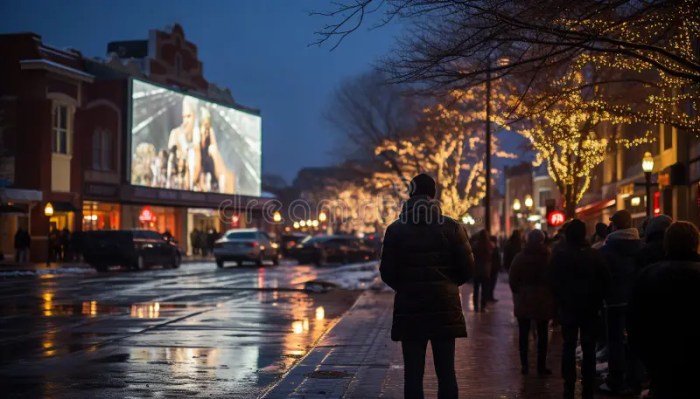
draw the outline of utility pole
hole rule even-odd
[[[491,167],[491,123],[490,119],[491,109],[491,60],[489,55],[487,60],[486,81],[486,119],[485,142],[485,183],[484,208],[485,212],[484,219],[484,228],[489,236],[491,235]]]

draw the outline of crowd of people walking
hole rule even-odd
[[[698,253],[700,234],[696,226],[688,222],[676,221],[665,215],[656,216],[646,223],[641,231],[633,226],[631,214],[621,209],[610,218],[610,224],[598,224],[592,237],[588,241],[586,226],[581,220],[573,219],[564,225],[553,240],[547,243],[544,233],[539,230],[529,231],[524,247],[514,256],[504,253],[505,266],[509,269],[509,283],[513,293],[514,311],[519,327],[519,347],[523,375],[529,372],[528,352],[530,329],[533,324],[537,326],[537,368],[539,374],[550,374],[546,361],[549,327],[551,323],[560,327],[563,341],[561,371],[564,382],[564,398],[574,398],[577,375],[576,367],[577,349],[580,345],[582,398],[593,398],[596,391],[617,395],[638,396],[646,385],[650,388],[647,398],[695,398],[698,392],[692,377],[700,372],[697,360],[700,353],[697,323],[692,315],[700,302],[700,257]],[[515,247],[520,241],[519,232],[515,232],[506,246]]]
[[[649,219],[640,230],[634,227],[631,214],[626,210],[617,211],[607,224],[599,223],[589,237],[586,224],[578,219],[568,220],[551,240],[542,230],[530,230],[524,241],[521,232],[515,230],[499,250],[498,242],[483,230],[469,240],[463,226],[443,215],[435,198],[435,180],[421,173],[410,182],[410,198],[403,207],[400,218],[389,226],[384,239],[380,271],[383,281],[396,291],[391,338],[401,342],[404,360],[404,393],[406,398],[423,398],[423,376],[427,343],[432,345],[439,399],[458,398],[458,389],[455,376],[455,339],[468,336],[458,287],[470,280],[473,284],[473,307],[475,312],[484,312],[494,296],[499,270],[508,271],[518,329],[518,345],[522,375],[530,374],[529,343],[531,334],[537,337],[537,372],[541,377],[552,374],[547,361],[549,331],[560,329],[562,339],[561,373],[565,399],[574,398],[577,384],[577,359],[581,360],[581,390],[583,398],[593,398],[596,390],[618,395],[640,396],[644,387],[649,387],[647,399],[682,399],[699,397],[694,376],[700,375],[700,343],[695,313],[700,305],[700,233],[695,225],[662,215]]]

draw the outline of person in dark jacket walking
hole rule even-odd
[[[564,398],[574,398],[576,375],[576,349],[578,340],[580,339],[583,356],[581,371],[584,399],[593,398],[595,385],[596,357],[595,349],[597,326],[600,320],[600,314],[610,283],[610,277],[602,257],[588,246],[586,239],[586,226],[581,220],[573,219],[567,226],[565,233],[565,241],[552,256],[552,279],[558,318],[562,328],[563,346],[561,370],[564,381]]]
[[[675,222],[666,230],[664,242],[666,260],[651,265],[642,270],[637,277],[630,302],[628,329],[630,344],[639,355],[649,374],[651,382],[651,393],[654,399],[681,399],[698,397],[697,379],[700,374],[700,354],[699,325],[697,321],[697,312],[700,307],[700,255],[697,250],[700,243],[700,233],[696,226],[688,222]]]
[[[491,259],[491,265],[489,277],[487,287],[487,302],[498,302],[498,300],[495,296],[495,291],[498,280],[498,276],[502,268],[501,255],[498,244],[498,240],[495,236],[491,236],[491,241],[493,248]]]
[[[606,318],[607,324],[608,360],[609,375],[605,383],[599,388],[603,391],[621,394],[631,393],[635,391],[641,391],[641,377],[632,372],[632,361],[626,356],[625,339],[625,331],[627,306],[636,272],[636,257],[642,246],[638,230],[632,227],[631,214],[625,210],[619,210],[611,217],[612,231],[607,237],[605,243],[600,250],[605,259],[611,275],[611,286],[605,301]]]
[[[672,218],[666,215],[660,215],[651,219],[647,225],[644,232],[644,243],[641,249],[636,256],[636,269],[640,270],[649,265],[664,260],[665,256],[664,249],[664,238],[666,230],[672,223]]]
[[[455,338],[467,336],[466,325],[461,303],[459,286],[468,281],[473,270],[474,262],[467,235],[462,225],[442,214],[438,203],[434,199],[436,191],[435,181],[425,173],[412,178],[410,189],[410,197],[401,210],[400,217],[386,229],[382,250],[380,272],[382,280],[395,291],[391,340],[401,341],[404,361],[404,398],[423,398],[423,379],[427,342],[431,343],[436,374],[438,379],[438,399],[455,399],[459,396],[454,363],[455,349]]]
[[[518,229],[514,229],[507,241],[504,247],[503,262],[503,266],[507,272],[509,270],[513,260],[518,253],[522,250],[522,240],[521,233]]]
[[[19,263],[23,263],[28,262],[29,258],[29,250],[31,243],[31,238],[28,232],[20,227],[17,231],[14,238],[15,258],[15,262]]]
[[[528,235],[525,247],[514,259],[510,269],[509,278],[510,288],[513,293],[514,309],[514,314],[518,321],[519,331],[519,345],[522,374],[529,374],[528,352],[530,328],[533,321],[537,323],[537,369],[539,375],[548,375],[552,373],[546,366],[546,361],[548,342],[548,329],[549,321],[553,318],[554,306],[551,278],[550,253],[544,242],[545,236],[541,230],[532,230]]]
[[[488,292],[488,284],[491,272],[493,258],[492,257],[494,249],[491,241],[485,230],[481,230],[477,235],[474,244],[474,251],[475,267],[473,281],[473,306],[475,312],[485,311],[487,302]]]

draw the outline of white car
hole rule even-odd
[[[251,261],[261,266],[265,260],[271,260],[274,265],[278,265],[280,260],[280,253],[278,244],[273,242],[267,233],[256,229],[234,229],[226,232],[220,239],[215,242],[213,251],[217,266],[221,269],[226,261],[232,261],[239,265],[246,261]]]

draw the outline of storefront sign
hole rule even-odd
[[[139,221],[142,222],[154,222],[156,221],[156,217],[149,206],[144,206],[146,207],[143,207],[139,215]]]
[[[565,215],[563,212],[554,210],[547,215],[547,221],[550,226],[557,227],[562,225],[565,221]]]

